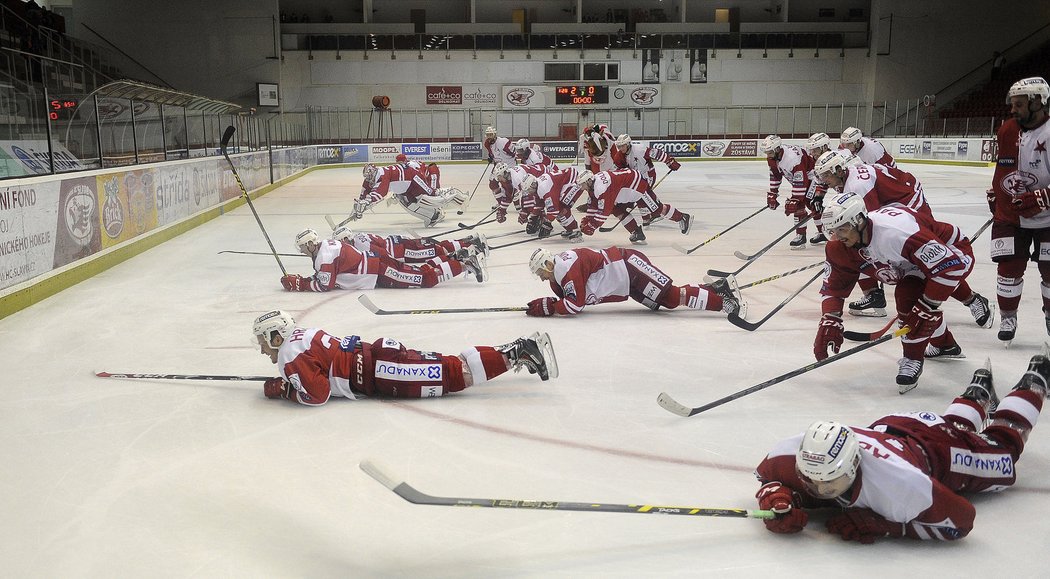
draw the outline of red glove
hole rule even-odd
[[[802,198],[792,196],[786,201],[785,206],[784,213],[789,216],[794,214],[804,209],[804,199]]]
[[[780,204],[776,192],[768,192],[767,195],[767,207],[770,209],[775,210],[779,208]]]
[[[582,233],[589,236],[594,234],[600,225],[597,219],[591,216],[586,216],[581,220],[580,225],[580,229]]]
[[[496,212],[496,219],[498,223],[504,223],[507,218],[507,209],[504,207],[499,207]]]
[[[820,361],[829,357],[828,349],[830,348],[834,354],[839,353],[843,340],[843,332],[844,328],[841,316],[830,313],[825,313],[820,320],[814,344],[814,353],[816,360]]]
[[[995,213],[996,201],[996,195],[994,189],[990,188],[991,189],[986,190],[986,197],[990,211],[993,215]]]
[[[266,397],[272,399],[286,397],[286,384],[281,377],[277,377],[267,380],[264,384],[264,393]]]
[[[681,166],[679,162],[672,158],[669,158],[667,165],[670,171],[675,171],[680,170]]]
[[[911,329],[907,335],[910,339],[922,339],[931,336],[941,323],[943,315],[942,311],[936,310],[937,306],[932,304],[924,297],[920,297],[909,313],[902,317],[903,326],[907,326]]]
[[[297,274],[289,274],[281,277],[281,282],[284,288],[288,291],[311,291],[309,278],[304,278]]]
[[[777,514],[775,519],[765,519],[764,523],[767,529],[775,533],[787,534],[801,531],[808,522],[808,514],[799,507],[791,490],[778,482],[769,482],[759,489],[756,494],[760,509],[773,511]]]
[[[558,300],[553,297],[544,297],[532,300],[528,303],[527,316],[540,317],[547,317],[555,314],[555,305]]]
[[[885,536],[892,537],[902,537],[905,533],[905,524],[889,521],[869,508],[848,508],[827,520],[826,525],[829,532],[840,535],[844,541],[857,541],[864,544],[872,544],[876,538]]]
[[[1022,217],[1032,217],[1039,213],[1050,209],[1050,189],[1044,188],[1033,191],[1027,191],[1018,196],[1014,197],[1012,201]]]

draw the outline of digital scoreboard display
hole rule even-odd
[[[556,86],[556,93],[555,104],[560,105],[584,105],[609,104],[609,90],[608,86],[602,85],[575,85],[573,86]]]
[[[51,120],[58,120],[61,112],[65,116],[71,116],[79,104],[78,100],[74,98],[66,98],[64,99],[51,99],[48,103],[49,112],[48,115]]]

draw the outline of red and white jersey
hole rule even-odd
[[[309,280],[312,291],[321,292],[337,288],[350,290],[375,288],[382,265],[378,257],[369,255],[348,244],[335,240],[322,240],[314,259],[315,274]]]
[[[802,498],[802,506],[807,508],[824,507],[869,508],[890,521],[901,523],[907,536],[918,539],[952,540],[964,536],[972,529],[975,511],[972,504],[936,479],[930,477],[926,453],[936,449],[925,449],[916,442],[922,436],[924,431],[945,424],[943,417],[930,412],[918,412],[886,417],[876,422],[871,429],[853,428],[860,447],[860,467],[851,492],[834,500],[819,500],[808,494],[795,469],[795,456],[802,440],[803,434],[779,442],[756,469],[756,476],[763,482],[777,481],[799,493]]]
[[[948,223],[939,222],[926,215],[897,207],[885,207],[869,213],[870,241],[866,247],[852,250],[836,240],[828,243],[825,249],[828,266],[821,292],[825,297],[822,312],[842,311],[841,306],[857,280],[860,270],[865,269],[868,275],[891,284],[906,276],[922,277],[926,280],[924,296],[932,302],[943,302],[953,293],[958,285],[972,271],[973,255],[969,242],[957,227]],[[857,261],[858,257],[874,270],[869,270]]]
[[[589,193],[591,200],[587,213],[595,217],[604,218],[611,214],[616,204],[637,202],[643,195],[649,191],[649,184],[640,173],[631,169],[621,169],[612,171],[604,171],[594,175],[593,190]]]
[[[519,165],[510,168],[508,180],[504,180],[490,179],[490,186],[499,207],[506,208],[519,195],[522,182],[526,175],[530,174],[538,178],[548,171],[545,166],[539,165]]]
[[[595,173],[602,171],[616,170],[618,167],[614,156],[617,152],[614,145],[615,138],[608,130],[607,125],[599,125],[599,131],[592,131],[583,135],[583,141],[590,140],[602,154],[596,156],[592,155],[585,146],[584,150],[587,156],[587,161],[591,171]]]
[[[625,301],[630,296],[630,280],[628,271],[620,249],[615,247],[600,250],[582,248],[563,252],[554,256],[553,279],[550,283],[552,290],[561,298],[554,304],[554,311],[560,315],[573,315],[579,313],[587,305]]]
[[[792,145],[782,144],[779,158],[767,158],[770,174],[769,192],[778,193],[783,179],[787,179],[791,184],[791,196],[806,196],[810,186],[810,173],[814,165],[813,159],[800,147]]]
[[[545,154],[536,146],[531,146],[527,156],[519,160],[519,165],[532,166],[541,166],[547,171],[555,171],[559,170],[557,165],[553,162],[551,158]]]
[[[889,154],[884,146],[877,140],[866,137],[862,137],[859,143],[859,148],[855,154],[863,163],[868,165],[877,164],[889,167],[896,167],[893,157]]]
[[[356,399],[360,395],[362,371],[358,371],[353,384],[354,368],[364,367],[360,362],[361,350],[357,346],[357,337],[339,339],[319,329],[306,329],[296,328],[279,348],[277,365],[281,378],[288,382],[294,390],[290,399],[305,405],[317,406],[325,403],[332,396]]]
[[[537,207],[541,207],[547,215],[553,217],[566,208],[571,208],[581,194],[582,190],[575,182],[578,175],[577,169],[571,166],[562,170],[543,174],[537,177],[536,203]]]
[[[662,149],[658,148],[646,147],[640,144],[632,143],[630,147],[619,155],[616,160],[619,168],[629,168],[642,174],[651,185],[655,182],[656,174],[654,166],[654,161],[669,163],[675,159]]]
[[[1005,121],[997,133],[998,156],[992,184],[996,194],[995,220],[1016,224],[1021,227],[1034,229],[1050,227],[1050,211],[1043,211],[1029,218],[1020,216],[1011,201],[1014,197],[1019,196],[1025,192],[1050,187],[1050,157],[1047,152],[1047,147],[1050,143],[1050,122],[1045,121],[1031,130],[1024,130],[1015,118]]]
[[[364,232],[357,232],[349,242],[355,249],[366,254],[370,252],[378,255],[390,257],[399,261],[410,263],[424,262],[437,257],[447,255],[448,252],[442,244],[454,246],[454,242],[443,242],[437,243],[423,239],[406,239],[399,235],[381,236]]]
[[[914,175],[893,167],[879,164],[864,164],[846,168],[848,173],[842,188],[843,193],[854,193],[863,199],[866,207],[869,211],[888,206],[906,207],[915,211],[933,214],[926,202],[921,184]]]
[[[418,169],[404,165],[396,164],[377,169],[376,180],[367,194],[362,194],[362,198],[367,197],[373,203],[383,199],[387,194],[402,195],[410,202],[422,195],[433,195],[434,189],[430,175],[425,167]]]
[[[497,137],[493,139],[484,140],[483,145],[489,157],[491,157],[493,163],[497,164],[501,162],[511,166],[517,165],[517,160],[512,148],[512,143],[509,139],[502,137]]]

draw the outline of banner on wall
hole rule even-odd
[[[650,141],[650,147],[663,150],[674,157],[701,157],[701,146],[702,142],[698,140],[663,140],[661,141]]]
[[[693,49],[688,52],[690,52],[690,74],[689,79],[690,83],[707,83],[707,49]]]
[[[409,159],[424,162],[451,160],[452,145],[448,143],[404,143],[397,144],[368,145],[368,159],[378,164],[389,164],[395,162],[397,155],[403,154]]]
[[[641,73],[642,82],[649,84],[658,84],[660,81],[660,65],[661,51],[658,49],[643,49],[641,63],[642,68]]]
[[[98,195],[96,189],[97,185],[95,176],[61,181],[58,205],[58,219],[56,230],[53,268],[58,268],[72,262],[90,256],[101,249],[101,240]]]
[[[426,105],[473,107],[483,105],[496,105],[501,93],[496,85],[473,85],[469,86],[457,85],[426,85],[425,90],[425,101]]]
[[[0,188],[0,288],[6,288],[52,270],[54,266],[60,189],[58,181]]]
[[[578,147],[579,143],[576,141],[551,141],[549,142],[543,142],[535,143],[539,145],[542,152],[553,159],[576,159],[578,152]]]
[[[482,144],[476,143],[451,143],[451,149],[450,154],[451,160],[477,160],[482,158]]]
[[[0,141],[0,161],[0,177],[50,174],[50,168],[47,140],[19,140],[17,141]],[[55,171],[60,172],[75,171],[87,169],[71,152],[58,142],[53,143]]]
[[[701,147],[701,157],[719,157],[723,158],[738,157],[758,157],[758,144],[756,140],[750,139],[742,140],[703,140]]]

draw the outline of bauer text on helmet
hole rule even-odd
[[[818,177],[826,183],[834,187],[841,186],[843,178],[840,172],[847,167],[848,157],[842,155],[841,153],[849,154],[848,151],[842,150],[829,151],[829,150],[820,155],[815,163],[814,168]]]

